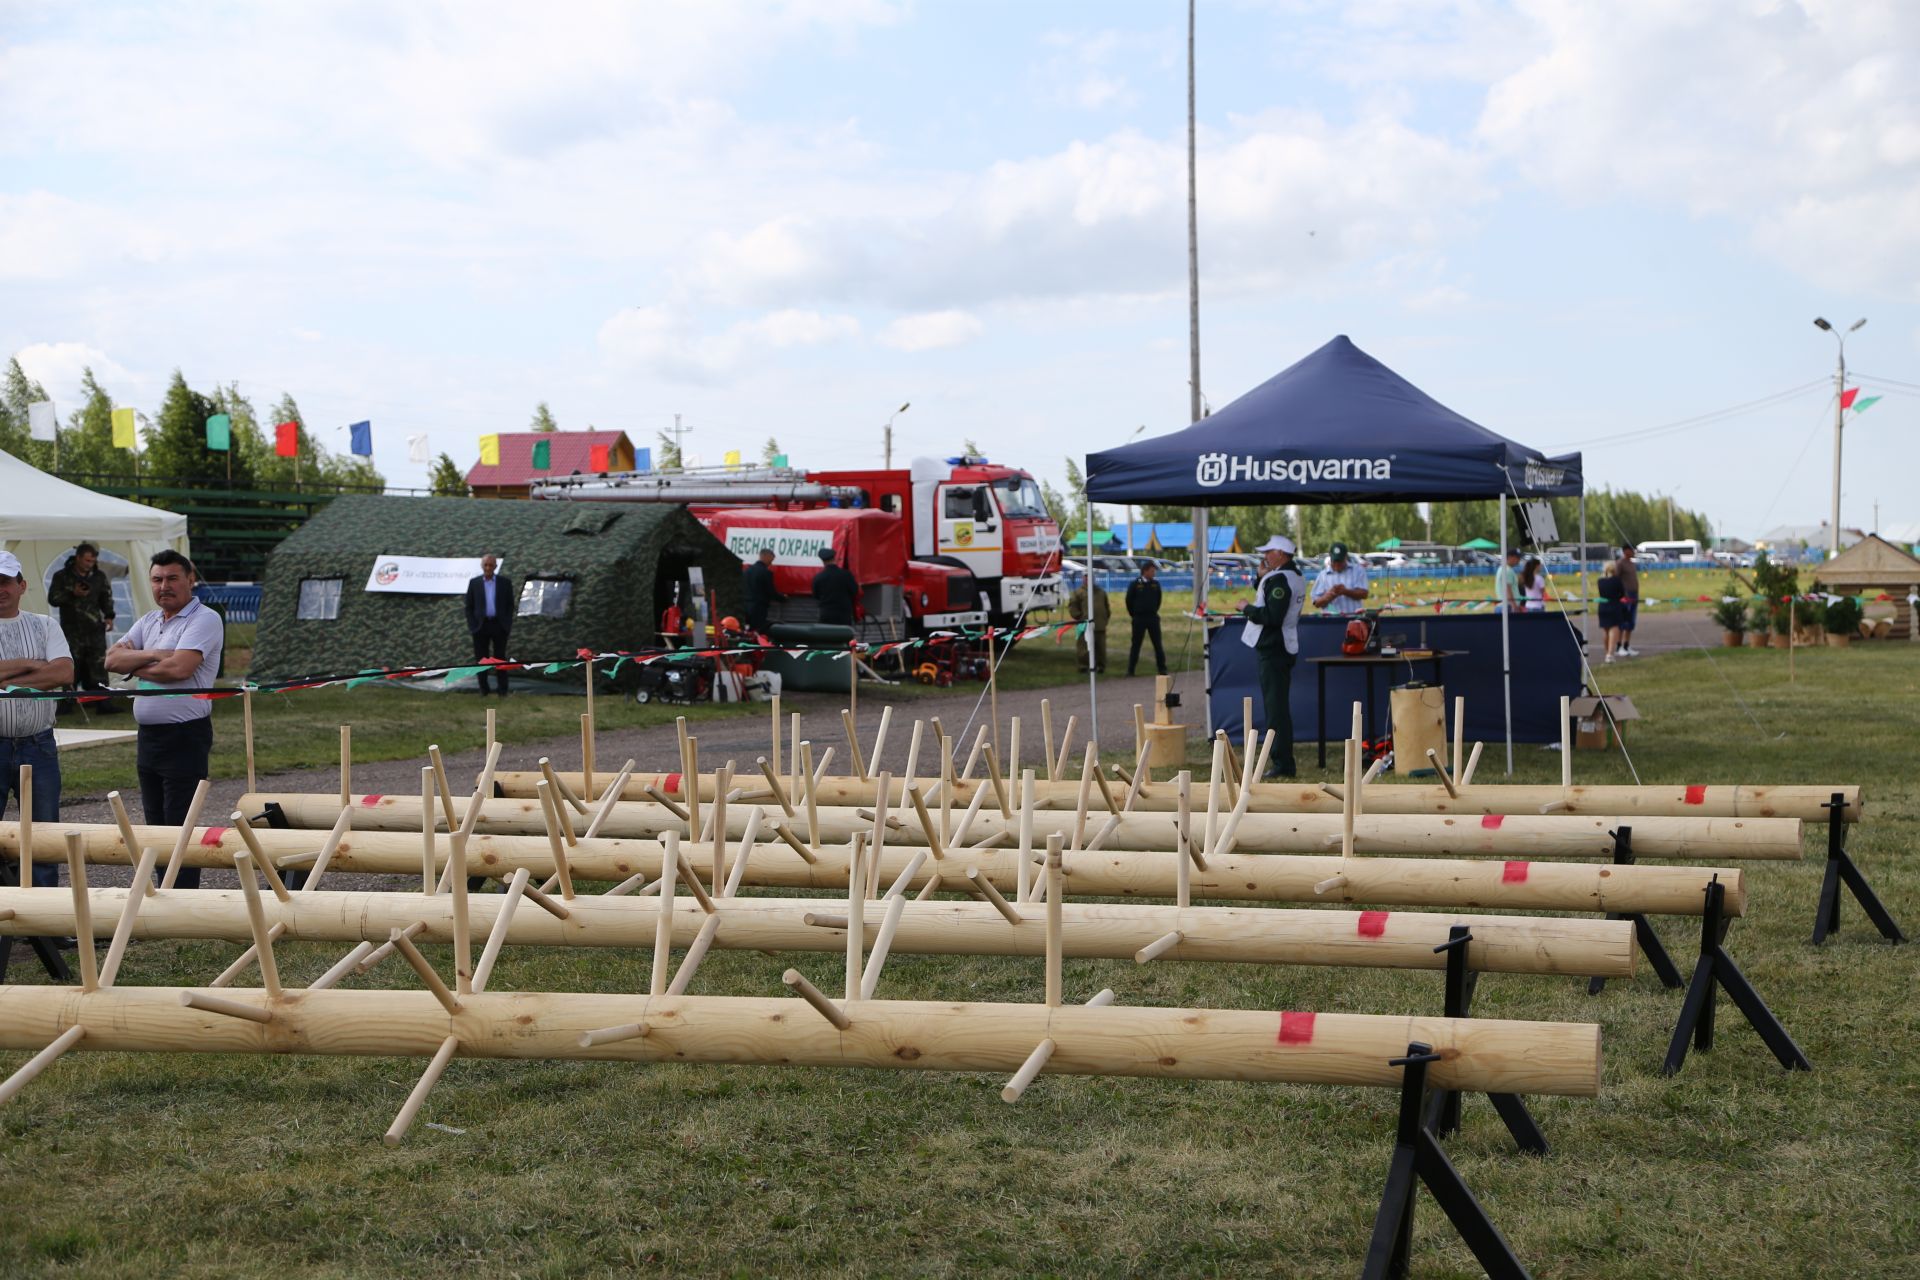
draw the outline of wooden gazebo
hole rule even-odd
[[[1832,559],[1815,567],[1815,577],[1830,590],[1850,594],[1886,593],[1905,606],[1906,639],[1920,642],[1920,604],[1916,604],[1916,597],[1920,597],[1920,559],[1876,535],[1869,534]],[[1903,615],[1896,607],[1895,619]]]

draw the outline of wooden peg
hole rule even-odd
[[[563,904],[542,891],[529,884],[524,891],[523,896],[557,919],[565,920],[571,918],[571,911]]]
[[[176,839],[159,886],[162,890],[172,888],[184,863],[184,857],[210,789],[210,781],[202,778],[197,784],[184,821],[176,835]],[[26,807],[23,802],[22,813],[23,848],[27,832],[26,823]]]
[[[1427,748],[1426,753],[1427,758],[1434,768],[1449,797],[1458,799],[1458,792],[1456,786],[1444,767],[1438,759],[1437,752],[1432,748]]]
[[[538,766],[543,778],[552,789],[557,799],[564,801],[563,814],[577,812],[584,815],[589,812],[588,806],[578,797],[553,768],[550,757],[539,757]],[[566,835],[570,846],[577,843],[569,816],[566,826]]]
[[[29,764],[24,764],[19,767],[18,813],[19,817],[20,851],[18,866],[21,889],[32,888],[33,846],[33,767]]]
[[[1035,771],[1028,769],[1021,773],[1021,800],[1018,829],[1018,843],[1016,849],[1016,901],[1025,902],[1030,898],[1034,816],[1036,808],[1035,790],[1036,782]]]
[[[141,851],[124,907],[113,934],[106,957],[100,969],[99,983],[102,988],[111,987],[124,956],[137,914],[146,896],[141,887],[152,885],[152,869],[156,859],[156,850],[151,846],[144,846]]]
[[[777,775],[781,773],[782,749],[782,729],[781,694],[777,690],[771,694],[770,705],[771,763],[773,773]]]
[[[875,771],[884,769],[884,751],[893,711],[891,703],[883,706],[880,722],[871,755],[867,758]]]
[[[965,876],[969,888],[978,896],[993,906],[1011,925],[1018,926],[1024,923],[1023,918],[982,873],[978,867],[967,869]]]
[[[389,941],[397,952],[408,962],[440,1004],[451,1014],[459,1014],[463,1007],[404,930],[392,930]]]
[[[273,1014],[271,1010],[255,1005],[195,991],[182,991],[179,997],[181,1006],[197,1010],[264,1024],[273,1022]]]
[[[579,1038],[580,1048],[590,1048],[599,1045],[618,1043],[629,1040],[644,1037],[651,1033],[647,1023],[637,1022],[585,1031]]]
[[[503,901],[474,971],[473,988],[476,993],[484,992],[513,918],[525,892],[530,876],[529,869],[523,866],[516,869],[510,881]]]
[[[262,985],[269,998],[278,1000],[281,993],[272,939],[266,921],[257,883],[254,876],[253,854],[244,850],[235,852],[233,857],[240,880],[256,952],[256,958],[261,970]]]
[[[78,943],[77,954],[82,980],[82,990],[89,993],[98,990],[98,979],[94,949],[95,941],[91,922],[84,840],[81,834],[69,831],[65,837],[71,887],[74,904],[75,932]]]
[[[1077,715],[1070,714],[1062,734],[1060,745],[1059,757],[1056,763],[1056,772],[1060,775],[1065,775],[1070,754],[1072,741],[1077,723]]]
[[[702,885],[684,853],[678,853],[675,860],[675,868],[678,883],[686,888],[706,914],[711,915],[717,913],[717,907],[704,885]]]
[[[437,870],[434,827],[431,822],[422,820],[421,829],[421,870],[422,878],[421,891],[424,896],[434,895]],[[422,815],[431,813],[436,784],[434,768],[430,765],[420,767]],[[455,824],[450,821],[448,827],[450,834],[455,828]]]
[[[691,823],[691,816],[689,811],[650,783],[644,789],[644,793],[649,799],[667,809],[680,821]]]
[[[602,825],[606,822],[623,796],[625,787],[636,766],[636,761],[630,758],[625,763],[613,781],[597,802],[597,808],[582,837],[586,839],[596,838]]]
[[[860,998],[860,982],[865,943],[865,897],[858,836],[857,832],[853,854],[850,858],[847,897],[849,922],[846,944],[845,1000],[850,1003]]]
[[[956,847],[963,846],[988,792],[988,787],[984,784],[976,786],[960,822],[947,839],[948,845]]]
[[[1467,765],[1460,782],[1462,786],[1471,785],[1485,742],[1476,741],[1468,758]]]
[[[762,810],[756,807],[750,811],[744,833],[721,896],[731,898],[737,896],[737,891],[744,878],[745,871],[758,838],[763,819]]]
[[[468,896],[467,832],[463,831],[451,835],[449,865],[452,926],[456,988],[462,995],[471,994],[473,964]]]
[[[252,701],[252,688],[244,688],[242,694],[243,731],[247,787],[249,794],[258,792],[255,767],[255,744]]]
[[[809,850],[784,823],[777,823],[774,828],[775,835],[791,848],[801,859],[810,865],[817,864],[818,859],[815,853]]]
[[[864,756],[858,738],[853,713],[849,710],[843,708],[841,714],[855,777],[865,779],[869,776]]]
[[[665,995],[672,942],[673,901],[680,854],[680,844],[677,832],[670,830],[664,834],[666,847],[660,886],[660,901],[656,924],[655,942],[649,992],[654,996]]]
[[[565,841],[561,832],[561,817],[562,803],[549,782],[544,779],[536,784],[536,796],[540,803],[550,853],[554,861],[562,898],[569,901],[574,897],[571,870]]]
[[[721,925],[721,916],[711,915],[703,923],[686,953],[665,994],[669,996],[678,996],[684,993],[708,951]]]
[[[770,764],[766,757],[760,757],[757,761],[758,766],[769,785],[773,797],[787,818],[795,817],[795,810],[787,795],[776,766]]]
[[[1042,698],[1040,706],[1042,735],[1043,761],[1049,783],[1057,780],[1057,776],[1053,729],[1050,700]]]
[[[783,973],[782,982],[802,998],[839,1030],[847,1030],[851,1025],[851,1019],[815,986],[796,970],[788,969]]]
[[[395,944],[390,940],[369,951],[353,968],[353,972],[359,976],[369,972],[395,950]],[[400,931],[410,940],[424,932],[427,926],[425,921],[417,921],[410,924]]]
[[[1191,858],[1192,844],[1191,821],[1191,770],[1181,770],[1175,778],[1176,807],[1176,905],[1183,909],[1191,905]]]
[[[0,1083],[0,1106],[9,1101],[50,1065],[84,1038],[85,1028],[77,1024],[68,1028]]]
[[[1062,839],[1056,833],[1047,839],[1046,868],[1047,897],[1045,915],[1045,1003],[1050,1006],[1059,1006],[1062,998],[1062,901],[1064,894]]]
[[[893,898],[889,901],[878,930],[872,952],[867,961],[861,984],[860,996],[864,1000],[872,999],[891,948],[895,933],[906,904],[904,896]]]
[[[1179,929],[1163,935],[1135,953],[1136,964],[1145,965],[1159,958],[1176,947],[1185,940],[1185,936]]]
[[[351,724],[341,724],[339,728],[340,742],[340,778],[339,782],[340,804],[344,807],[352,804],[352,794],[350,782],[351,754]]]
[[[1012,819],[1012,809],[1006,779],[1000,768],[996,748],[990,742],[985,749],[985,758],[988,771],[988,778],[993,788],[1003,819]]]
[[[820,850],[818,811],[818,789],[814,767],[812,748],[810,739],[800,743],[800,757],[802,770],[805,780],[805,804],[808,830],[807,843],[810,850],[816,853]]]
[[[342,978],[355,970],[374,948],[374,944],[369,941],[363,941],[358,944],[310,985],[308,990],[322,990],[330,988]]]
[[[384,1144],[390,1147],[399,1145],[414,1121],[428,1094],[441,1077],[459,1044],[457,1037],[449,1035],[443,1040],[402,1106],[383,1138]]]
[[[440,746],[436,743],[428,746],[429,768],[433,782],[433,789],[438,793],[444,824],[450,833],[457,825],[456,811]],[[431,805],[425,805],[422,811],[423,815],[431,812]]]
[[[1454,703],[1454,719],[1451,757],[1448,763],[1456,775],[1464,778],[1462,771],[1463,762],[1464,726],[1464,696],[1456,696]]]
[[[914,851],[907,864],[884,895],[885,898],[903,897],[906,889],[924,864],[929,860],[931,850],[923,848]]]
[[[258,837],[250,822],[242,813],[235,811],[230,816],[230,823],[239,833],[261,874],[278,900],[282,902],[291,901],[291,896],[270,859],[259,844]]]

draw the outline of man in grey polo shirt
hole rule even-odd
[[[1345,542],[1333,542],[1330,547],[1326,564],[1315,580],[1312,593],[1313,604],[1321,610],[1338,615],[1353,615],[1361,612],[1370,593],[1368,573],[1363,565],[1351,559]]]
[[[159,608],[144,615],[106,655],[108,671],[135,677],[142,688],[177,690],[211,690],[225,641],[222,618],[192,595],[196,577],[192,562],[170,548],[153,555],[148,579]],[[133,698],[138,733],[137,766],[146,823],[178,826],[184,822],[198,781],[209,777],[208,761],[213,739],[210,700],[182,696]],[[183,866],[175,883],[182,888],[198,888],[199,869]]]
[[[20,562],[14,554],[0,550],[0,685],[43,690],[56,689],[72,682],[73,670],[69,647],[59,626],[46,616],[21,612],[20,604],[27,587]],[[0,698],[0,816],[19,793],[20,766],[33,766],[32,818],[39,822],[58,822],[61,784],[61,774],[53,729],[57,699]],[[57,865],[39,861],[33,866],[32,883],[43,888],[57,885]],[[19,885],[17,869],[1,878],[0,883]]]

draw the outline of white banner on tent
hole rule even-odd
[[[377,556],[365,587],[366,592],[448,595],[464,595],[469,580],[481,573],[480,557],[427,557],[400,555]],[[503,560],[498,571],[505,571]]]
[[[727,530],[725,540],[729,551],[743,562],[754,560],[763,547],[772,547],[777,565],[818,567],[820,551],[833,547],[833,531],[829,529],[816,530],[763,527],[735,527]]]

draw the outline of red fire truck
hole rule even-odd
[[[808,591],[822,545],[830,545],[863,586],[867,631],[879,634],[984,624],[1006,625],[1023,612],[1062,605],[1059,529],[1045,509],[1037,483],[1024,471],[969,456],[945,460],[916,459],[908,470],[805,471],[781,467],[718,468],[569,477],[535,484],[533,498],[683,503],[745,562],[766,546],[774,547],[776,585],[782,596],[775,621],[810,621],[812,601]]]

